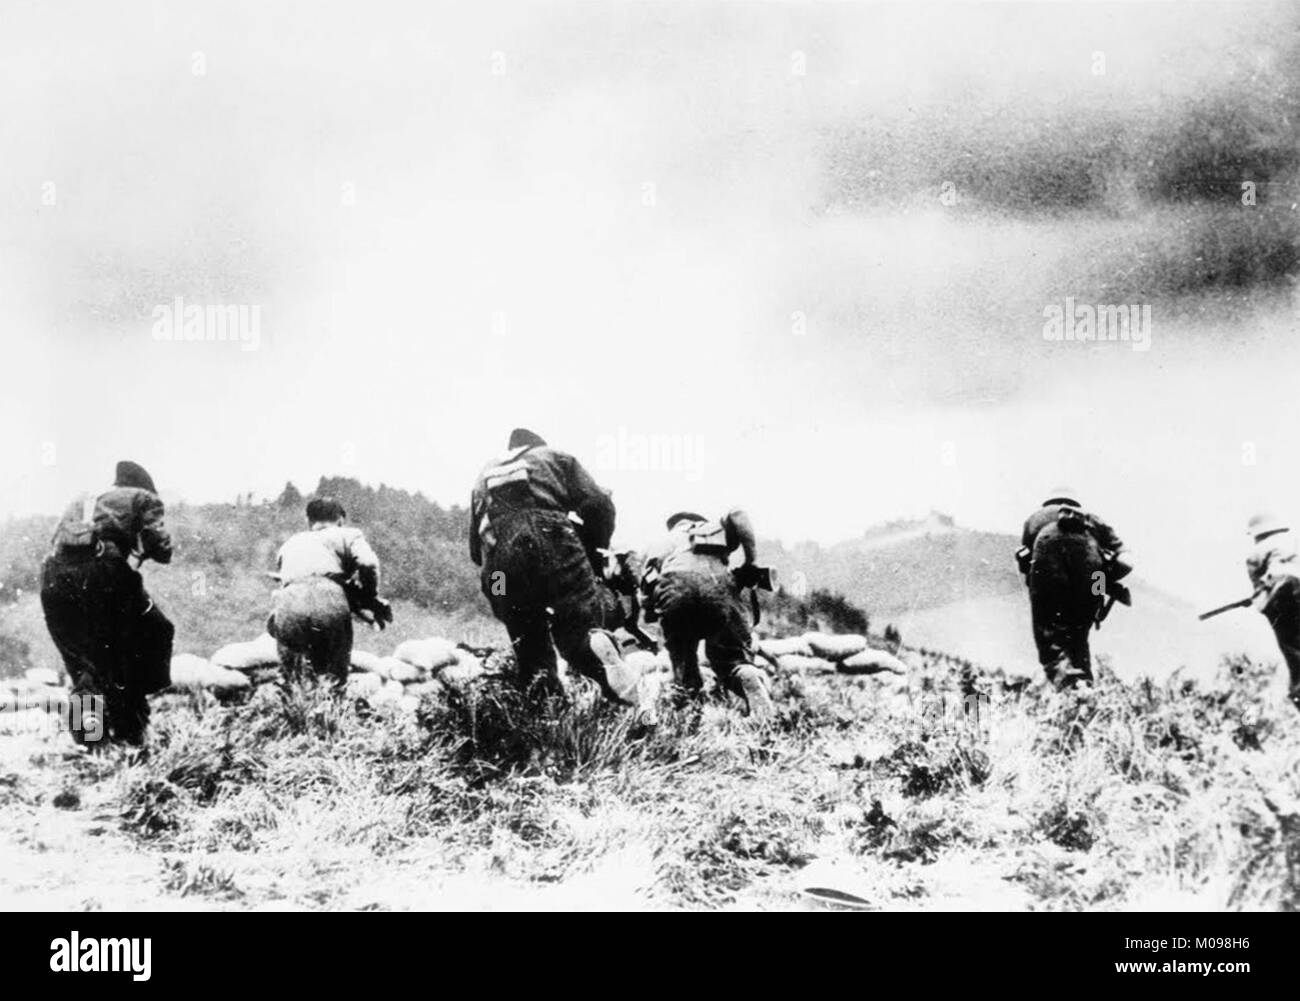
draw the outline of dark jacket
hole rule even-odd
[[[162,564],[169,563],[172,557],[172,543],[170,535],[164,525],[164,504],[157,495],[143,488],[131,486],[115,486],[98,495],[94,501],[92,522],[95,538],[113,553],[124,558],[134,553]],[[59,555],[63,541],[70,536],[69,529],[82,523],[85,500],[91,495],[84,495],[69,505],[56,529],[53,540],[55,555]]]
[[[471,498],[470,555],[475,564],[482,565],[484,539],[491,539],[491,521],[518,511],[549,511],[564,514],[574,512],[583,523],[574,527],[589,555],[599,548],[608,548],[614,530],[615,510],[610,494],[599,486],[576,458],[551,446],[518,446],[485,466],[476,481]]]
[[[1062,509],[1071,507],[1063,504],[1049,504],[1035,512],[1026,520],[1022,534],[1022,546],[1032,552],[1039,535],[1043,529],[1058,522],[1058,517]],[[1117,554],[1123,547],[1123,543],[1111,527],[1096,515],[1086,512],[1081,512],[1086,529],[1102,550]]]
[[[1093,594],[1092,575],[1105,566],[1109,558],[1122,549],[1122,542],[1111,527],[1097,516],[1065,504],[1049,504],[1038,510],[1026,521],[1022,534],[1023,557],[1020,566],[1032,591],[1049,591],[1077,596],[1082,600]]]

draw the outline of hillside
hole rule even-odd
[[[1012,557],[1020,542],[1017,536],[964,529],[942,514],[932,513],[927,519],[898,521],[866,531],[862,536],[825,548],[807,542],[787,549],[779,542],[763,542],[762,557],[778,569],[784,582],[803,578],[811,585],[843,594],[849,601],[868,610],[877,629],[893,622],[908,642],[1020,673],[1035,674],[1038,670],[1024,585]],[[1093,638],[1094,652],[1109,657],[1113,668],[1122,678],[1147,674],[1161,679],[1181,667],[1204,677],[1216,668],[1223,656],[1243,652],[1267,661],[1278,659],[1271,633],[1258,615],[1234,614],[1201,624],[1191,603],[1141,581],[1140,570],[1129,582],[1135,600],[1131,609],[1117,607]]]
[[[818,908],[827,892],[864,909],[1295,909],[1300,878],[1295,861],[1297,718],[1275,691],[1280,671],[1241,659],[1207,685],[1131,685],[1104,673],[1094,694],[1063,695],[994,670],[968,673],[945,659],[911,655],[911,677],[774,672],[775,721],[756,726],[726,697],[692,708],[663,704],[660,727],[646,734],[578,680],[570,704],[533,702],[498,675],[454,695],[425,696],[414,715],[273,683],[225,699],[198,690],[157,696],[148,757],[83,758],[42,718],[0,714],[0,848],[15,864],[0,873],[0,906],[105,909],[745,908]],[[989,661],[1028,636],[1021,594],[968,595],[999,574],[991,555],[1005,540],[948,525],[888,525],[836,550],[846,567],[863,567],[860,594],[907,594],[937,603],[898,619],[912,644],[950,629],[948,649]],[[145,567],[149,585],[178,623],[178,650],[202,654],[260,630],[271,584],[261,574],[280,535],[296,528],[295,504],[178,507],[173,523],[183,547],[174,567]],[[431,571],[393,579],[407,595],[448,595],[448,608],[400,597],[392,631],[358,634],[361,648],[386,653],[404,638],[432,635],[500,648],[505,636],[477,608],[466,558],[455,550],[456,514],[428,510],[420,552]],[[52,663],[38,604],[30,591],[0,606],[10,674],[20,645],[27,660]],[[361,488],[350,506],[390,560],[390,530],[428,501]],[[814,590],[802,605],[780,597],[768,625],[809,612],[838,627],[862,614],[830,592]],[[916,574],[920,554],[949,559],[950,575]],[[1140,622],[1181,615],[1181,605],[1158,606],[1155,597]],[[798,547],[814,587],[820,585],[810,547]],[[967,619],[991,625],[982,648]],[[964,716],[973,693],[987,709]]]
[[[305,527],[302,495],[289,483],[279,498],[259,503],[170,505],[166,522],[174,538],[175,557],[168,567],[146,562],[142,570],[150,593],[177,625],[176,651],[206,655],[232,639],[250,639],[262,631],[270,605],[276,549],[289,535]],[[394,636],[421,622],[427,636],[430,623],[474,623],[474,631],[497,636],[464,543],[468,520],[464,508],[445,509],[421,495],[385,486],[370,487],[348,478],[322,477],[313,492],[339,497],[348,512],[349,522],[363,528],[381,560],[384,593],[395,601],[398,613]],[[48,516],[12,520],[0,527],[0,676],[19,673],[30,666],[62,667],[43,624],[37,595],[39,570],[55,520]],[[358,645],[365,647],[368,633],[361,632]]]
[[[806,599],[795,609],[784,599],[766,601],[768,620],[809,625],[809,614],[831,630],[863,631],[855,610],[864,609],[877,632],[894,623],[908,642],[1026,675],[1038,673],[1024,588],[1011,556],[1019,542],[1014,536],[965,529],[937,512],[926,519],[894,521],[827,548],[804,542],[788,548],[778,541],[762,541],[759,556],[777,569],[784,584],[806,583]],[[262,503],[174,505],[167,514],[176,542],[176,559],[168,568],[145,564],[147,586],[177,624],[177,651],[205,654],[232,638],[249,638],[261,631],[274,583],[268,576],[279,542],[302,527],[302,496],[289,485],[279,499]],[[459,507],[445,509],[420,495],[385,486],[369,487],[347,478],[322,478],[315,489],[342,498],[352,523],[363,527],[384,564],[384,591],[399,604],[398,630],[416,623],[446,622],[494,637],[498,636],[465,548],[467,513]],[[1148,674],[1161,679],[1180,667],[1206,677],[1226,655],[1244,652],[1269,663],[1278,659],[1270,632],[1259,616],[1239,612],[1200,624],[1190,603],[1148,585],[1134,575],[1134,609],[1117,608],[1094,638],[1094,648],[1122,678]],[[0,530],[0,675],[18,673],[30,665],[59,666],[33,594],[53,517],[12,520]]]
[[[938,607],[979,596],[1018,592],[1023,588],[1011,557],[1019,542],[1007,536],[958,528],[949,517],[934,512],[926,520],[898,521],[866,531],[862,536],[824,548],[811,543],[801,543],[788,550],[779,542],[764,542],[760,550],[765,561],[777,567],[783,580],[794,580],[798,573],[812,585],[843,593],[848,599],[868,609],[875,620],[884,621],[908,612]]]

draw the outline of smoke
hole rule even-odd
[[[1208,93],[1290,102],[1291,54],[1274,42],[1295,19],[1286,5],[797,5],[559,4],[427,9],[419,3],[187,4],[93,5],[11,11],[0,51],[12,74],[0,97],[12,142],[0,170],[11,197],[0,209],[0,314],[24,377],[0,407],[16,445],[0,509],[51,509],[129,452],[185,497],[214,500],[336,473],[420,489],[444,502],[463,501],[476,470],[515,424],[530,424],[592,462],[602,442],[654,437],[694,445],[691,467],[645,468],[617,458],[599,473],[620,500],[620,532],[640,542],[670,508],[747,503],[765,533],[830,540],[897,514],[943,506],[984,528],[1013,526],[1045,481],[1083,469],[1120,508],[1139,508],[1185,477],[1183,445],[1210,435],[1194,370],[1224,327],[1176,318],[1157,303],[1150,355],[1042,341],[1043,308],[1070,295],[1135,291],[1118,279],[1159,250],[1176,263],[1198,253],[1199,230],[1173,231],[1149,148]],[[151,309],[176,298],[262,307],[260,350],[151,339]],[[1232,300],[1236,336],[1269,352],[1280,350],[1276,298],[1248,287],[1212,297],[1211,314]],[[1253,359],[1220,381],[1238,401],[1277,380],[1277,368]],[[1147,468],[1142,497],[1126,496],[1115,470]],[[1216,507],[1238,503],[1218,476]],[[1126,401],[1157,399],[1137,421]],[[944,181],[955,183],[956,204],[940,201]]]

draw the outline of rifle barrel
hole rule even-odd
[[[1249,607],[1253,602],[1253,598],[1245,598],[1213,609],[1199,615],[1198,619],[1203,621],[1216,616],[1230,610]]]

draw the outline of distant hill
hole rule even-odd
[[[893,622],[909,644],[934,648],[981,663],[1027,673],[1038,672],[1025,589],[1012,557],[1020,542],[1017,536],[964,529],[946,515],[935,513],[924,519],[892,522],[867,531],[861,536],[826,548],[807,542],[787,548],[779,542],[761,543],[762,559],[777,568],[784,583],[802,579],[808,586],[837,592],[868,611],[875,630]],[[1160,678],[1181,667],[1198,674],[1213,669],[1224,654],[1246,652],[1269,661],[1278,658],[1271,634],[1262,617],[1246,612],[1226,615],[1207,623],[1199,623],[1191,603],[1147,584],[1137,574],[1131,580],[1134,608],[1116,607],[1093,641],[1094,652],[1110,657],[1114,671],[1127,678],[1146,673]]]
[[[812,543],[801,543],[788,550],[779,542],[764,542],[761,548],[763,558],[779,569],[782,580],[793,580],[802,573],[810,585],[844,594],[850,601],[867,609],[877,623],[920,609],[930,609],[976,597],[1019,592],[1023,588],[1011,556],[1019,542],[1008,536],[959,528],[945,515],[934,513],[922,520],[893,522],[867,531],[862,536],[824,548]]]

